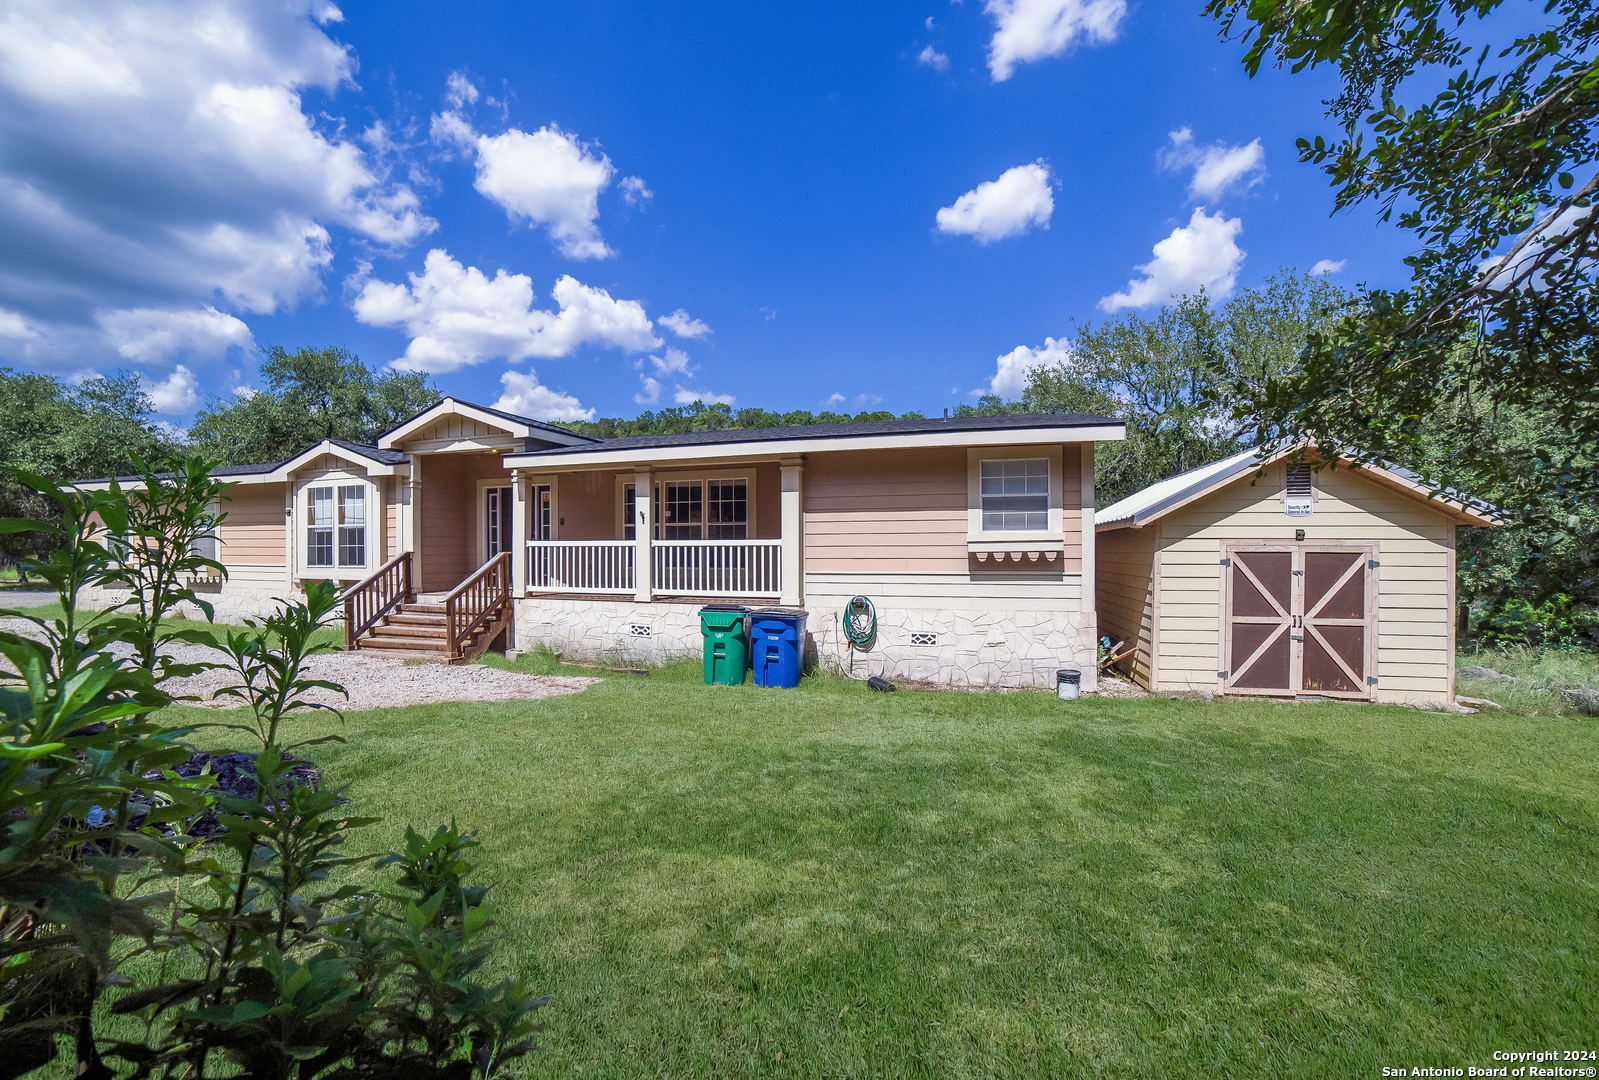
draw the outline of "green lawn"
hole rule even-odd
[[[555,995],[531,1076],[1380,1076],[1382,1065],[1488,1065],[1494,1050],[1599,1047],[1599,723],[1567,716],[1449,715],[1397,708],[1086,699],[1070,705],[1043,694],[870,693],[858,682],[809,678],[797,692],[702,687],[688,665],[545,702],[428,706],[348,716],[347,743],[314,752],[328,778],[353,785],[357,810],[386,816],[358,846],[387,847],[404,828],[455,818],[482,831],[481,863],[504,939],[501,966]],[[549,657],[524,657],[516,666],[551,669]]]

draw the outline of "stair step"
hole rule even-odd
[[[434,639],[415,637],[382,637],[374,636],[361,639],[357,644],[358,649],[403,650],[412,650],[442,653],[447,650],[445,643],[442,639]]]
[[[407,614],[432,614],[442,617],[445,613],[445,606],[441,604],[419,604],[400,604],[400,611]]]
[[[395,614],[388,617],[385,625],[396,626],[430,626],[444,628],[446,621],[443,616],[434,616],[418,614]]]
[[[374,627],[371,633],[373,637],[403,638],[407,639],[428,638],[444,638],[448,632],[444,626],[404,625],[387,625]]]

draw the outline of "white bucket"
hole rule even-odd
[[[1057,697],[1062,700],[1075,700],[1079,697],[1081,675],[1080,671],[1073,669],[1058,669],[1057,674]]]

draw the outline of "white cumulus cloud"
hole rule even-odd
[[[948,56],[937,51],[930,43],[918,55],[918,62],[930,67],[939,72],[946,72],[950,66],[950,61]]]
[[[699,339],[709,335],[712,331],[708,325],[697,319],[691,318],[685,309],[680,308],[658,319],[659,324],[669,329],[680,338]]]
[[[1188,189],[1191,196],[1197,199],[1215,200],[1233,189],[1246,189],[1262,182],[1264,178],[1264,149],[1259,138],[1245,145],[1228,146],[1221,142],[1205,147],[1195,145],[1190,127],[1186,127],[1170,133],[1170,145],[1161,151],[1158,158],[1163,167],[1174,170],[1193,169]]]
[[[736,401],[735,395],[719,394],[708,391],[690,389],[679,385],[674,392],[674,403],[679,406],[692,404],[697,400],[707,405],[722,404],[733,405]]]
[[[634,394],[634,401],[641,405],[654,405],[659,402],[662,386],[658,380],[641,375],[641,392]]]
[[[610,184],[617,170],[608,157],[552,123],[531,133],[514,127],[494,136],[479,133],[459,111],[453,109],[431,117],[431,138],[436,142],[476,153],[476,190],[506,211],[509,219],[545,228],[562,255],[576,260],[602,258],[615,254],[600,235],[598,197]],[[621,183],[625,200],[636,207],[653,195],[641,179],[631,176]]]
[[[373,280],[362,281],[352,307],[358,320],[369,325],[402,328],[412,339],[403,357],[393,363],[396,368],[444,373],[497,356],[512,362],[530,358],[566,356],[585,344],[640,353],[663,345],[639,302],[613,299],[605,290],[584,285],[568,274],[557,280],[551,292],[559,311],[535,308],[531,277],[499,269],[492,279],[475,267],[467,267],[439,248],[428,252],[422,274],[409,274],[409,285]]]
[[[1341,272],[1345,267],[1347,260],[1341,260],[1321,259],[1315,263],[1309,272],[1310,276],[1322,276]]]
[[[958,198],[952,206],[939,209],[935,217],[939,231],[948,235],[969,235],[984,244],[1025,233],[1031,227],[1047,228],[1054,208],[1049,167],[1041,161],[1011,168],[995,180],[984,182]]]
[[[453,108],[459,109],[476,102],[480,95],[476,86],[464,72],[457,71],[450,74],[446,81],[446,99]]]
[[[1204,286],[1213,298],[1223,298],[1231,293],[1245,255],[1235,242],[1243,227],[1240,218],[1227,219],[1221,212],[1208,216],[1201,207],[1195,209],[1187,226],[1177,228],[1166,238],[1154,245],[1152,261],[1137,267],[1144,277],[1129,281],[1127,290],[1102,298],[1097,306],[1106,311],[1143,307],[1163,302],[1173,295],[1191,293]]]
[[[593,408],[585,409],[578,398],[552,389],[539,383],[536,371],[525,373],[507,370],[501,377],[503,392],[494,404],[494,408],[533,419],[557,423],[565,421],[592,421],[596,414]]]
[[[120,355],[135,362],[146,363],[162,361],[184,353],[198,359],[216,359],[224,356],[229,348],[247,349],[254,344],[253,336],[247,325],[237,318],[209,306],[203,309],[186,311],[165,311],[153,309],[136,309],[100,312],[96,318]]]
[[[665,350],[665,356],[650,355],[650,361],[657,374],[664,375],[677,373],[686,375],[691,373],[690,358],[683,350],[670,347]]]
[[[1063,339],[1046,337],[1043,346],[1034,348],[1023,344],[997,358],[995,374],[988,387],[973,391],[973,395],[992,394],[1007,400],[1019,400],[1026,388],[1029,375],[1036,369],[1071,363],[1073,356],[1070,343]]]
[[[198,382],[195,376],[186,366],[178,364],[166,379],[143,387],[150,398],[155,412],[169,414],[180,414],[189,412],[199,403]]]
[[[0,12],[0,236],[0,308],[18,313],[38,336],[25,345],[33,361],[75,367],[112,347],[97,317],[101,311],[157,311],[192,317],[212,307],[271,314],[320,295],[338,227],[383,246],[407,245],[436,227],[411,189],[393,180],[384,161],[347,136],[325,100],[309,110],[301,100],[307,89],[331,96],[352,84],[355,57],[321,28],[337,9],[320,2],[245,3],[238,0],[128,0],[110,6],[86,0],[12,0]]]
[[[623,195],[623,200],[628,206],[637,208],[645,206],[654,197],[654,193],[642,178],[635,176],[626,176],[617,184]]]
[[[843,404],[847,399],[842,393],[834,392],[821,404],[830,408],[836,405]]]
[[[1126,0],[985,0],[984,10],[995,22],[996,28],[989,45],[989,66],[993,82],[1007,81],[1018,63],[1032,62],[1060,55],[1080,40],[1094,45],[1115,41],[1127,9]]]

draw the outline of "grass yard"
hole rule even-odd
[[[387,818],[356,843],[370,850],[395,842],[408,821],[424,827],[453,817],[483,831],[480,861],[503,938],[500,966],[556,996],[528,1076],[1380,1076],[1382,1065],[1489,1065],[1493,1051],[1599,1047],[1599,723],[1568,716],[1449,715],[1397,708],[1085,699],[1070,706],[1044,694],[874,693],[844,679],[807,679],[796,692],[703,687],[691,665],[640,677],[614,676],[581,695],[539,702],[426,706],[348,716],[344,744],[314,752],[329,780],[352,785],[357,810]],[[516,666],[552,668],[549,657],[524,657]]]

